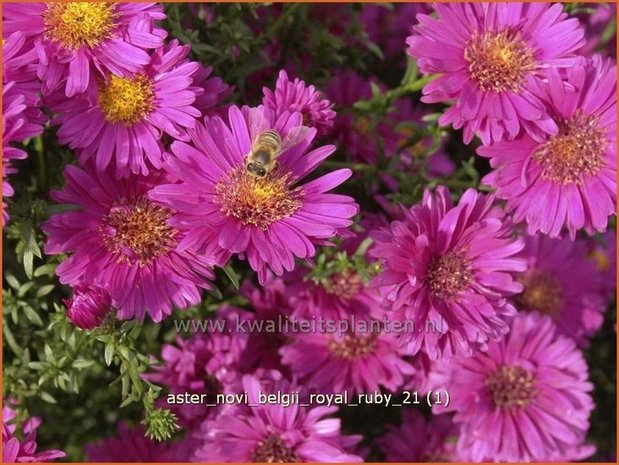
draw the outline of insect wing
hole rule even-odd
[[[256,140],[262,133],[271,128],[262,111],[258,108],[250,108],[248,115],[248,122],[250,138],[254,144]]]
[[[299,126],[290,129],[283,138],[281,146],[282,151],[286,150],[298,144],[305,139],[309,131],[309,128],[304,126]]]

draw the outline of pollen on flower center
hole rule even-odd
[[[335,356],[347,360],[356,360],[364,358],[372,354],[376,347],[376,333],[373,333],[367,336],[359,336],[353,333],[348,333],[341,339],[331,339],[328,343],[328,350]]]
[[[353,298],[362,290],[365,285],[360,275],[352,270],[347,270],[340,273],[335,273],[328,278],[323,284],[323,287],[327,293],[341,297],[344,299],[349,300]]]
[[[513,366],[503,365],[495,372],[486,378],[485,384],[490,392],[494,405],[500,408],[505,409],[520,408],[525,407],[533,401],[537,395],[537,391],[534,381],[534,375],[526,370],[518,366]]]
[[[121,123],[128,126],[141,122],[153,110],[154,94],[152,82],[147,76],[141,75],[137,75],[133,77],[119,77],[112,75],[107,84],[103,83],[100,85],[99,96],[99,105],[107,121],[111,123]]]
[[[112,31],[116,25],[115,20],[116,16],[114,4],[103,2],[69,2],[65,3],[53,2],[48,4],[43,16],[45,28],[45,35],[51,40],[58,42],[67,48],[78,49],[84,46],[92,48],[98,45],[104,40],[112,37]]]
[[[266,230],[271,224],[294,214],[302,205],[302,191],[298,188],[290,188],[290,173],[279,173],[273,172],[262,178],[257,178],[247,173],[243,167],[239,167],[217,183],[215,190],[219,197],[222,212],[226,215],[236,218],[244,225],[257,227]]]
[[[441,257],[434,258],[430,264],[427,271],[426,276],[427,283],[431,294],[442,299],[451,299],[464,290],[473,279],[473,275],[468,260],[464,252],[451,252]]]
[[[474,35],[464,53],[465,60],[469,63],[468,68],[470,76],[478,85],[481,90],[499,92],[511,91],[515,92],[519,91],[525,81],[527,74],[534,69],[536,64],[533,51],[517,32],[508,29],[498,33],[488,32]]]
[[[288,447],[284,443],[282,439],[279,435],[271,433],[262,441],[259,444],[252,453],[252,462],[257,463],[298,463],[299,460],[295,453]]]
[[[604,153],[607,143],[604,131],[600,128],[595,117],[583,115],[579,110],[573,118],[562,123],[559,128],[559,133],[553,136],[533,154],[533,158],[542,168],[542,178],[564,185],[573,183],[582,184],[585,177],[597,174],[604,165]]]
[[[168,225],[167,221],[170,216],[170,212],[164,208],[154,204],[144,197],[139,198],[125,201],[113,206],[103,218],[103,225],[101,229],[104,243],[109,250],[116,255],[119,262],[126,262],[132,265],[136,263],[142,266],[148,264],[158,257],[165,254],[175,247],[177,230]]]
[[[515,298],[516,302],[521,309],[529,311],[538,311],[548,315],[555,319],[558,317],[563,306],[562,289],[561,283],[555,275],[546,271],[533,269],[526,273],[520,280],[524,287],[524,291]]]

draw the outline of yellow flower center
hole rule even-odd
[[[170,216],[169,211],[153,203],[144,197],[135,199],[127,200],[111,208],[109,212],[103,218],[101,230],[103,234],[103,242],[111,253],[115,254],[119,263],[126,262],[132,265],[137,263],[141,266],[148,264],[158,257],[165,254],[175,247],[177,230],[168,225],[167,221]]]
[[[521,310],[532,311],[537,311],[550,316],[554,319],[557,319],[563,306],[562,287],[558,278],[550,272],[541,270],[534,269],[521,276],[520,281],[524,287],[524,291],[515,298],[517,305]]]
[[[528,73],[535,69],[536,63],[532,49],[520,37],[519,33],[507,29],[499,33],[486,32],[482,35],[478,34],[474,35],[464,53],[464,58],[469,64],[468,68],[471,78],[476,81],[481,90],[499,92],[509,91],[518,92],[524,83]]]
[[[443,256],[433,259],[426,273],[426,280],[431,294],[436,297],[447,300],[453,299],[473,281],[473,274],[471,270],[469,261],[464,252],[450,252]]]
[[[357,296],[360,291],[365,287],[363,280],[359,274],[351,270],[347,270],[340,273],[335,273],[327,278],[327,280],[323,283],[323,287],[327,293],[340,297],[346,300],[349,300]]]
[[[534,378],[533,374],[520,367],[503,365],[494,373],[487,377],[485,383],[490,392],[494,405],[503,409],[522,408],[528,406],[535,398],[537,394],[537,390],[534,383]]]
[[[99,105],[106,119],[110,123],[121,123],[126,126],[130,126],[140,122],[153,110],[154,94],[152,83],[149,78],[144,75],[137,75],[133,77],[120,77],[112,75],[109,79],[109,84],[101,83],[99,91]]]
[[[610,267],[611,262],[609,256],[601,250],[595,250],[590,254],[590,258],[596,261],[597,266],[600,271],[607,271]]]
[[[565,185],[573,183],[582,184],[585,177],[597,174],[605,164],[604,155],[607,145],[607,141],[603,129],[599,128],[596,117],[583,115],[579,110],[571,119],[559,125],[559,133],[553,136],[533,154],[533,159],[542,167],[542,179]]]
[[[331,339],[328,343],[328,347],[331,353],[336,357],[351,361],[365,358],[374,353],[377,343],[377,333],[372,333],[368,335],[357,335],[353,333],[348,333],[341,339]]]
[[[243,166],[231,172],[229,176],[223,179],[215,186],[215,190],[219,197],[222,212],[227,216],[235,217],[244,225],[255,226],[265,230],[273,223],[293,214],[301,207],[302,203],[301,199],[302,193],[298,188],[291,188],[289,180],[291,174],[287,173],[282,174],[273,172],[262,178],[256,178],[247,173]]]
[[[278,434],[270,433],[264,440],[259,442],[257,446],[252,453],[252,462],[257,463],[298,463],[299,459],[293,451],[293,450],[285,445],[283,440]]]
[[[115,20],[117,16],[114,4],[99,2],[72,2],[66,3],[54,2],[48,4],[43,16],[46,37],[61,44],[67,48],[78,49],[84,46],[93,48],[112,36],[112,31],[116,25]]]

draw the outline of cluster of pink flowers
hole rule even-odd
[[[59,450],[49,450],[41,452],[37,452],[37,444],[36,442],[37,430],[42,423],[41,419],[37,417],[31,417],[24,420],[19,428],[17,424],[17,411],[13,408],[16,407],[14,399],[3,399],[2,420],[2,463],[45,462],[65,457],[65,453]]]
[[[431,417],[405,408],[400,426],[386,424],[378,436],[366,439],[343,428],[337,407],[320,405],[221,405],[159,403],[175,413],[183,434],[169,443],[157,444],[144,437],[144,428],[118,423],[118,436],[86,447],[92,461],[303,462],[360,462],[368,458],[369,444],[391,461],[564,461],[589,458],[596,448],[587,442],[593,390],[583,352],[600,328],[615,291],[616,237],[608,222],[616,212],[616,66],[610,57],[578,55],[587,42],[579,19],[567,15],[559,3],[444,3],[404,7],[399,18],[376,6],[365,8],[362,17],[372,39],[383,44],[388,60],[406,49],[424,75],[438,75],[423,88],[423,102],[449,104],[438,124],[461,130],[466,145],[479,138],[478,155],[489,159],[489,172],[481,180],[492,192],[469,188],[460,194],[439,183],[457,169],[447,153],[445,136],[409,147],[410,123],[421,127],[426,111],[401,98],[375,129],[387,143],[380,148],[369,134],[370,118],[338,111],[368,98],[383,84],[350,71],[336,70],[323,92],[281,69],[273,88],[263,88],[261,106],[225,104],[233,89],[189,56],[190,47],[168,37],[157,23],[166,17],[160,4],[80,3],[4,4],[3,177],[14,172],[9,162],[27,155],[11,144],[41,134],[48,113],[60,143],[75,151],[77,162],[64,168],[64,187],[51,193],[53,201],[73,207],[51,216],[43,226],[46,254],[64,257],[56,271],[60,283],[70,286],[74,295],[65,301],[68,319],[85,331],[99,327],[109,318],[161,321],[200,302],[216,280],[216,269],[240,259],[257,279],[242,282],[238,307],[223,303],[211,319],[232,327],[243,321],[263,329],[246,332],[201,330],[163,346],[159,360],[144,377],[172,394],[248,395],[250,403],[258,404],[258,394],[284,392],[348,394],[450,391],[450,406],[434,405]],[[426,188],[415,205],[395,205],[369,187],[380,213],[362,211],[354,198],[333,191],[361,175],[346,167],[330,170],[325,162],[338,148],[348,152],[353,165],[377,165],[382,150],[398,171],[412,177],[422,169],[439,186]],[[10,410],[3,414],[4,461],[47,460],[64,456],[58,451],[35,454],[36,418],[23,425],[23,440],[16,439]],[[277,140],[277,161],[257,174],[249,161],[266,135]],[[319,325],[311,332],[268,330],[265,325],[284,319],[312,323],[322,318],[341,331]],[[385,174],[380,180],[392,193],[401,190],[401,182]],[[401,332],[387,330],[394,321],[414,329]],[[5,179],[3,196],[14,193]]]
[[[421,72],[440,76],[424,87],[422,102],[450,102],[450,108],[441,116],[439,123],[463,130],[464,140],[468,144],[476,134],[483,143],[477,153],[489,158],[493,171],[482,181],[495,189],[498,197],[506,200],[506,211],[513,212],[515,221],[526,221],[529,234],[540,232],[558,238],[566,228],[573,239],[578,230],[584,229],[589,233],[606,230],[609,216],[616,214],[616,64],[610,59],[599,56],[587,57],[576,53],[585,45],[584,30],[577,19],[568,17],[561,4],[521,3],[491,5],[462,3],[436,5],[437,17],[421,14],[411,36],[407,40],[409,54],[416,58]]]
[[[166,32],[155,23],[165,17],[161,5],[63,3],[30,5],[12,4],[4,8],[5,56],[9,56],[10,71],[5,72],[5,143],[30,137],[42,129],[39,94],[52,118],[60,142],[75,150],[80,165],[65,168],[66,187],[51,194],[57,202],[80,206],[77,210],[53,215],[43,229],[47,235],[46,254],[69,254],[57,271],[61,283],[71,285],[82,296],[90,289],[110,296],[72,299],[69,306],[98,304],[100,315],[112,304],[121,319],[150,317],[157,322],[170,315],[173,307],[184,308],[201,302],[201,289],[209,289],[214,266],[224,266],[234,254],[247,261],[263,283],[269,270],[280,275],[295,268],[295,258],[309,259],[316,254],[316,245],[322,245],[351,225],[358,208],[351,197],[328,193],[350,177],[350,170],[341,169],[308,182],[302,182],[334,149],[333,145],[309,148],[317,133],[322,133],[333,124],[334,112],[314,87],[299,80],[290,81],[283,71],[273,92],[265,88],[263,105],[255,108],[222,105],[231,88],[211,75],[212,70],[188,59],[189,46],[166,40]],[[246,167],[246,158],[259,136],[269,130],[279,133],[282,146],[276,169],[264,177],[251,176]],[[17,149],[6,148],[4,157],[21,158],[26,155]],[[93,322],[83,322],[80,326],[90,328]],[[12,171],[5,163],[5,174]]]

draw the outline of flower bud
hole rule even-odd
[[[108,292],[99,286],[80,283],[73,288],[74,292],[72,298],[63,300],[68,310],[67,315],[73,324],[82,329],[93,329],[99,327],[104,321],[111,310],[111,298]]]

